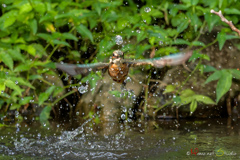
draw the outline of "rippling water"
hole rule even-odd
[[[200,120],[172,120],[150,121],[138,122],[125,124],[112,122],[95,125],[89,120],[74,129],[68,124],[59,124],[55,122],[51,122],[49,126],[42,126],[39,122],[15,124],[14,126],[0,127],[0,159],[72,159],[70,160],[79,159],[216,159],[220,158],[225,159],[240,159],[240,130],[239,123],[231,121],[231,119],[202,119]]]

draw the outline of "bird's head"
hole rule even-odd
[[[110,61],[114,63],[118,62],[122,59],[124,59],[124,53],[123,52],[119,50],[115,50],[113,53],[112,57]]]

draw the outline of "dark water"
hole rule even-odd
[[[137,159],[240,159],[240,127],[239,122],[234,122],[230,119],[207,119],[183,120],[172,120],[150,121],[138,122],[125,124],[112,122],[94,125],[90,120],[73,130],[69,124],[59,124],[51,121],[49,125],[43,126],[39,122],[14,124],[9,126],[0,128],[0,159],[45,159],[49,160],[54,159]]]

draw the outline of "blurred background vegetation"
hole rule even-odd
[[[56,116],[60,109],[64,110],[66,105],[73,108],[80,96],[77,88],[87,81],[93,89],[96,84],[97,80],[101,79],[101,73],[93,74],[85,77],[79,76],[74,79],[63,78],[67,75],[58,72],[55,68],[54,62],[63,62],[75,64],[93,63],[98,62],[107,62],[114,49],[121,49],[125,54],[126,58],[149,58],[150,52],[155,51],[155,57],[162,56],[178,52],[186,48],[190,49],[193,47],[198,48],[191,59],[194,60],[198,58],[210,60],[207,56],[198,52],[217,42],[221,50],[226,40],[239,38],[218,16],[209,13],[212,8],[216,11],[221,10],[224,15],[227,19],[232,20],[236,27],[239,28],[240,2],[236,0],[164,0],[160,1],[152,0],[74,0],[63,1],[59,0],[1,0],[0,21],[0,114],[1,120],[7,121],[13,117],[21,120],[26,115],[33,115],[29,118],[39,119],[43,121],[47,120],[50,116],[51,109]],[[219,84],[217,92],[217,102],[230,89],[232,77],[240,77],[238,70],[218,70],[218,73],[211,77],[208,82],[219,79]],[[207,31],[211,32],[215,26],[222,26],[220,31],[215,39],[212,43],[205,44],[199,40],[200,35]],[[204,102],[210,104],[215,103],[210,99],[204,100],[200,97],[196,96],[184,103],[191,103],[191,112],[194,112],[197,106],[197,101]],[[176,89],[181,98],[189,94],[193,95],[196,94],[189,89],[182,92],[172,86],[167,86],[166,92],[171,92]],[[199,63],[194,70],[202,74],[206,68],[210,71],[217,71],[216,69],[204,66]],[[115,38],[119,34],[123,39],[123,45],[116,45]],[[221,79],[221,77],[228,77],[228,79]]]

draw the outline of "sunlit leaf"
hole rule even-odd
[[[32,9],[32,7],[30,3],[26,3],[22,5],[18,8],[21,10],[19,10],[19,14],[26,13],[26,12],[30,12]]]
[[[4,26],[2,27],[6,28],[12,25],[12,23],[13,25],[16,20],[16,17],[12,17],[14,16],[7,18],[6,18],[4,22]]]
[[[36,52],[36,50],[32,45],[28,45],[27,50],[28,53],[34,56],[35,56]]]
[[[0,83],[0,92],[4,91],[5,89],[5,83],[1,82]]]

